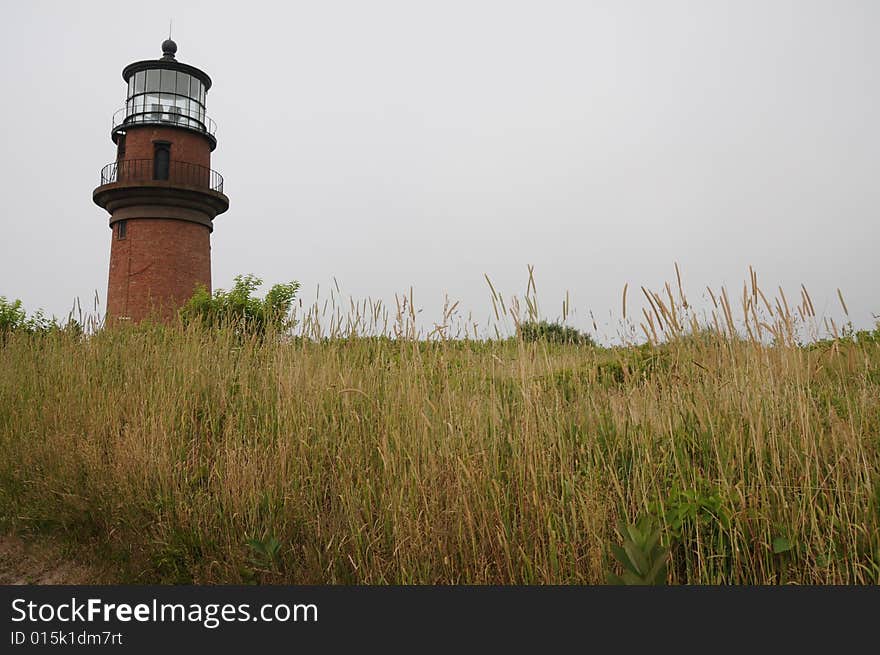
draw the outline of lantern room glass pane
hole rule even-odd
[[[160,71],[157,69],[146,71],[146,85],[145,89],[149,92],[158,92],[160,87],[159,82],[159,75]]]
[[[159,95],[150,93],[145,96],[145,111],[149,113],[148,119],[150,120],[154,119],[158,120],[158,112],[160,112]]]
[[[161,70],[161,93],[176,93],[176,71],[170,70]]]
[[[177,77],[176,88],[176,92],[181,95],[188,96],[189,92],[190,76],[185,73],[178,72]]]
[[[159,95],[159,103],[162,108],[162,114],[168,114],[169,110],[174,107],[174,101],[176,96],[172,94],[163,94],[165,93]],[[163,116],[163,120],[167,118],[167,116]]]
[[[200,96],[199,93],[200,82],[196,77],[192,76],[190,78],[190,89],[188,94],[190,98],[198,101]]]
[[[138,71],[134,76],[134,93],[136,94],[144,92],[145,88],[145,71]]]

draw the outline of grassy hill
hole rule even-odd
[[[601,583],[620,568],[610,549],[622,541],[617,525],[653,515],[669,550],[668,583],[880,583],[880,339],[869,333],[802,346],[783,338],[738,337],[722,330],[676,330],[661,310],[655,320],[668,326],[664,343],[603,349],[592,344],[518,339],[486,341],[371,338],[289,339],[244,336],[231,329],[133,326],[84,336],[73,331],[8,334],[0,352],[0,529],[66,544],[78,555],[108,562],[115,579],[128,582],[295,583]]]

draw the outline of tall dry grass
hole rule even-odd
[[[767,299],[753,276],[735,302],[727,291],[710,292],[716,307],[701,322],[677,282],[656,293],[643,289],[644,313],[630,331],[649,343],[607,348],[456,338],[450,305],[427,339],[418,339],[411,296],[389,311],[371,304],[333,311],[329,328],[319,304],[301,311],[300,338],[242,337],[233,330],[146,326],[97,332],[83,339],[63,332],[44,336],[11,335],[0,349],[0,511],[4,529],[64,538],[72,547],[114,564],[120,580],[146,582],[426,583],[601,583],[614,566],[609,554],[618,520],[650,513],[660,518],[672,547],[670,583],[880,583],[880,342],[847,334],[808,347],[797,344],[799,323],[813,310],[806,289],[796,305],[783,296]],[[507,299],[491,289],[498,320],[537,312],[535,298]]]

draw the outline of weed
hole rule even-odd
[[[634,524],[620,523],[619,530],[623,544],[611,546],[612,553],[623,569],[622,575],[608,574],[608,584],[621,585],[666,585],[668,549],[661,545],[661,528],[652,516],[644,516]]]

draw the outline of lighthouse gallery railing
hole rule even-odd
[[[101,171],[101,185],[116,183],[165,182],[169,184],[205,188],[218,192],[223,193],[223,178],[221,174],[207,167],[186,162],[170,161],[167,168],[157,167],[154,159],[132,159],[116,161],[106,165]]]

